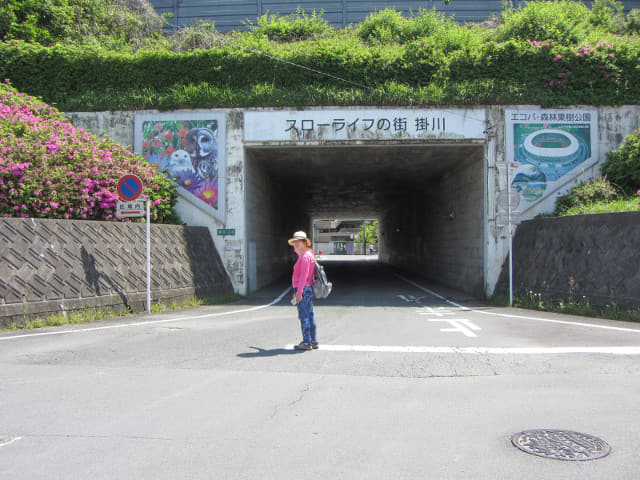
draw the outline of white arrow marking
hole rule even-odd
[[[439,331],[446,332],[457,332],[462,333],[468,337],[478,337],[473,331],[479,331],[482,329],[474,324],[469,320],[465,319],[429,319],[430,322],[446,322],[450,324],[453,328],[443,328]]]
[[[400,298],[404,301],[408,303],[416,303],[420,301],[423,297],[417,297],[410,295],[407,296],[403,295],[395,295]]]

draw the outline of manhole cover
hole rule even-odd
[[[547,458],[568,461],[582,461],[598,459],[607,456],[610,452],[610,446],[604,441],[594,436],[573,431],[542,429],[538,430],[529,430],[518,433],[511,438],[514,446],[527,453]]]

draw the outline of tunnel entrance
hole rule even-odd
[[[359,142],[339,144],[265,145],[245,146],[246,170],[246,208],[249,290],[255,291],[290,273],[293,258],[287,240],[293,231],[302,229],[311,234],[314,219],[341,218],[379,219],[379,253],[381,261],[418,273],[431,281],[479,296],[483,296],[484,272],[483,240],[485,181],[484,143],[471,141],[463,143]]]

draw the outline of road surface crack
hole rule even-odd
[[[320,381],[323,377],[318,379],[307,383],[300,389],[297,397],[286,405],[290,409],[294,407],[302,401],[306,395],[310,390],[312,385]],[[269,420],[273,420],[279,413],[282,405],[275,405]]]

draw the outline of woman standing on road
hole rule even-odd
[[[311,241],[303,231],[297,231],[288,242],[293,247],[298,257],[298,259],[294,266],[293,273],[292,282],[294,297],[294,301],[298,309],[298,313],[301,325],[303,339],[302,342],[294,347],[297,350],[307,351],[313,349],[318,349],[318,344],[316,334],[316,324],[313,309],[313,290],[312,286],[315,278],[315,255],[311,248]]]

